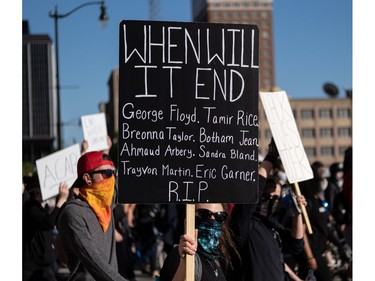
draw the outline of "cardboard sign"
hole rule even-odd
[[[143,21],[121,21],[119,28],[120,35],[119,142],[118,182],[120,203],[178,203],[221,202],[246,203],[258,201],[258,27],[253,25]]]
[[[108,136],[106,122],[106,118],[104,113],[95,114],[82,116],[81,117],[82,126],[83,130],[84,138],[88,143],[88,147],[87,152],[94,151],[102,151],[108,149],[107,136]]]
[[[37,170],[38,174],[40,187],[43,200],[46,200],[55,196],[59,194],[59,184],[64,181],[66,182],[69,187],[73,184],[77,177],[77,163],[80,156],[80,148],[79,143],[71,146],[51,154],[36,161]]]
[[[290,104],[287,95],[283,90],[279,92],[260,92],[261,99],[272,134],[274,139],[289,182],[292,183],[304,181],[313,178],[313,173],[302,143]]]

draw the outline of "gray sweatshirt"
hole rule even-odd
[[[116,253],[116,244],[114,232],[115,231],[113,214],[109,227],[106,232],[104,232],[95,214],[86,202],[78,199],[74,199],[65,203],[61,209],[57,221],[58,230],[61,238],[69,269],[71,273],[69,281],[79,280],[122,281],[127,280],[118,273],[118,267]]]

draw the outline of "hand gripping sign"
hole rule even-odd
[[[36,160],[36,163],[39,181],[42,197],[43,200],[46,200],[55,196],[59,194],[59,184],[64,181],[65,181],[70,188],[74,182],[77,177],[77,163],[80,156],[80,148],[79,143],[71,146],[51,154],[45,157]]]

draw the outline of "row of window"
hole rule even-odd
[[[348,108],[340,108],[336,110],[336,118],[340,118],[344,119],[347,118],[351,118],[351,110]],[[301,118],[304,119],[314,119],[315,117],[315,110],[313,109],[302,109],[301,112]],[[333,118],[333,110],[331,109],[320,109],[319,112],[319,118],[324,119],[329,119]],[[296,114],[297,114],[295,110],[293,110],[293,113],[296,118]]]
[[[351,137],[352,135],[352,129],[349,127],[341,127],[337,128],[337,136],[340,137]],[[301,132],[301,137],[304,138],[315,138],[316,136],[316,132],[314,128],[303,128]],[[332,138],[334,135],[334,129],[332,128],[320,128],[319,130],[321,139],[322,138]],[[273,136],[270,129],[266,129],[268,130],[265,130],[265,136],[268,140],[269,139]]]
[[[341,128],[337,128],[337,136],[342,137],[349,137],[352,135],[351,128],[347,127],[339,127]],[[324,138],[329,137],[333,137],[334,135],[334,129],[332,128],[320,128],[320,137]],[[304,128],[306,129],[302,129],[302,137],[305,138],[314,138],[315,136],[315,129],[313,128]]]
[[[272,7],[272,2],[270,1],[255,1],[257,0],[250,1],[246,0],[248,1],[238,1],[224,2],[220,1],[220,2],[213,3],[211,4],[215,7],[226,7],[224,8],[234,7],[238,8],[239,7],[247,7],[245,8],[254,7]]]
[[[239,18],[246,19],[259,19],[257,18],[264,19],[268,19],[269,16],[267,11],[229,11],[225,10],[223,11],[212,11],[211,14],[213,19],[228,18],[232,18],[241,19]],[[262,22],[263,27],[268,27],[270,23],[264,22]]]
[[[334,156],[335,154],[335,150],[333,146],[326,146],[320,148],[320,156]],[[317,155],[317,148],[315,147],[305,147],[305,150],[307,157],[316,157]],[[345,152],[348,147],[346,146],[341,146],[339,147],[338,148],[338,155],[340,156],[344,156],[345,154]]]

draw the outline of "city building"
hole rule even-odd
[[[107,128],[108,132],[112,139],[115,138],[115,142],[117,137],[118,132],[119,110],[118,111],[119,103],[119,70],[114,68],[111,72],[108,82],[109,96],[109,101],[104,108],[101,109],[102,113],[104,110],[106,114],[107,126]]]
[[[56,102],[54,85],[53,64],[53,56],[52,41],[48,35],[40,34],[30,34],[29,26],[27,21],[23,21],[22,54],[22,136],[23,162],[29,162],[35,165],[35,160],[45,156],[55,151],[55,142],[57,134],[56,125]]]
[[[193,20],[196,22],[223,23],[248,24],[253,24],[258,25],[259,29],[259,90],[266,92],[271,91],[275,88],[274,59],[273,25],[273,0],[192,0],[192,6]]]

